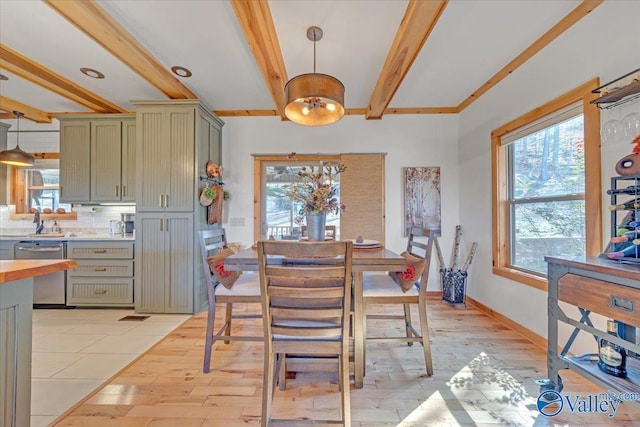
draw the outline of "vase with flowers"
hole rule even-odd
[[[320,166],[303,167],[298,173],[297,181],[292,184],[289,198],[295,202],[302,205],[295,218],[296,223],[301,224],[306,218],[308,237],[310,241],[324,241],[326,218],[327,213],[339,214],[346,209],[345,205],[339,202],[337,196],[338,188],[335,182],[338,175],[347,169],[343,164],[327,165],[321,163]]]

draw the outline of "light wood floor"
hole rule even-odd
[[[352,426],[481,426],[514,425],[533,426],[562,425],[627,426],[640,425],[640,412],[628,402],[621,404],[613,418],[603,414],[574,414],[565,409],[556,417],[546,418],[537,411],[535,404],[540,390],[534,380],[546,377],[546,353],[526,339],[474,308],[454,308],[430,296],[429,311],[434,371],[433,377],[426,377],[421,347],[390,343],[369,344],[364,389],[351,389]],[[232,427],[260,424],[263,357],[263,343],[220,344],[215,345],[211,373],[202,374],[202,365],[206,312],[194,316],[52,424],[56,426]],[[276,391],[274,418],[338,418],[339,394],[336,375],[329,372],[316,373],[299,373],[295,379],[287,380],[287,391]],[[582,397],[604,391],[567,370],[561,374],[565,384],[563,394]],[[402,330],[402,325],[395,326],[369,321],[369,332],[393,334]],[[259,330],[261,325],[244,323],[241,327],[245,334]]]

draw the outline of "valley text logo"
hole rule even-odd
[[[540,413],[547,417],[553,417],[558,415],[564,411],[578,414],[595,413],[606,414],[609,418],[614,417],[619,406],[623,401],[636,400],[640,400],[640,393],[616,393],[609,391],[596,394],[583,396],[579,395],[570,396],[561,394],[554,390],[548,390],[541,392],[537,399],[537,408]]]

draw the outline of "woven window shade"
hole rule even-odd
[[[341,162],[347,167],[345,172],[340,175],[340,201],[346,205],[346,210],[342,215],[340,222],[340,233],[341,239],[354,239],[359,235],[366,239],[379,240],[383,245],[385,242],[385,154],[341,154]]]

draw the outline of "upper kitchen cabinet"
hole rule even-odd
[[[199,175],[204,173],[204,168],[208,159],[220,163],[221,128],[224,123],[202,106],[199,100],[173,100],[169,101],[132,101],[136,107],[138,148],[137,155],[140,160],[137,166],[138,197],[136,201],[138,212],[155,212],[159,211],[176,212],[194,211],[196,203]]]
[[[60,167],[61,201],[70,202],[135,202],[135,167],[136,145],[135,117],[130,115],[115,115],[91,115],[59,117],[60,123]]]
[[[60,174],[60,201],[67,202],[90,202],[90,122],[87,120],[67,120],[60,118],[60,158],[59,162]]]

